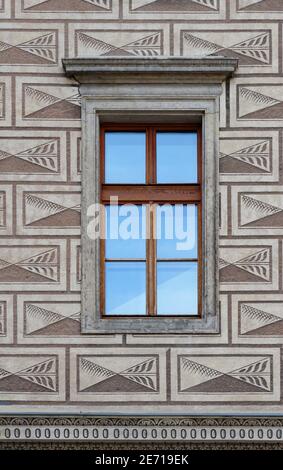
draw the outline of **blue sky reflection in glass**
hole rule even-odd
[[[146,136],[145,132],[125,132],[105,132],[105,183],[110,184],[144,184],[146,176]]]
[[[168,204],[157,206],[156,222],[157,240],[157,259],[179,258],[196,259],[198,256],[197,252],[198,248],[198,210],[197,205],[191,204],[178,204],[174,205]]]
[[[106,306],[106,315],[146,315],[146,262],[134,262],[130,261],[122,262],[118,261],[116,262],[106,262],[105,270],[106,284],[105,302]]]
[[[106,230],[106,248],[105,253],[106,259],[112,259],[116,258],[121,259],[146,259],[146,205],[123,204],[125,205],[106,205],[106,222],[105,226]]]
[[[198,269],[196,262],[186,262],[182,261],[178,262],[165,262],[159,261],[157,264],[157,315],[197,315],[198,309]]]
[[[157,132],[156,139],[157,179],[157,183],[168,184],[176,184],[197,183],[197,132]]]

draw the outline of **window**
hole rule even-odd
[[[141,124],[125,125],[108,124],[101,127],[101,201],[105,208],[104,235],[101,240],[101,315],[105,318],[116,316],[201,316],[202,291],[201,286],[201,196],[201,127],[196,125],[145,125]]]
[[[118,333],[179,335],[196,334],[220,334],[218,291],[218,173],[220,96],[224,97],[222,85],[226,78],[232,75],[237,66],[237,60],[223,57],[188,58],[184,57],[108,57],[67,58],[63,60],[66,74],[74,77],[80,84],[82,105],[82,333],[111,334]],[[108,226],[115,215],[111,210],[116,208],[123,227],[127,226],[128,209],[130,204],[136,208],[132,216],[148,236],[125,240],[121,237],[102,240],[90,237],[89,227],[97,215],[96,206],[102,203],[105,216],[103,234],[107,233]],[[196,244],[189,243],[185,250],[176,250],[176,232],[171,239],[163,235],[162,225],[181,227],[188,221],[190,243],[195,238]],[[115,204],[109,204],[112,195],[120,196]],[[165,205],[171,208],[169,213],[161,212]],[[174,161],[171,150],[174,146]],[[159,227],[160,236],[155,236]],[[133,165],[132,154],[136,158]]]

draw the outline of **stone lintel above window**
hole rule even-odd
[[[157,81],[162,80],[162,82],[172,82],[178,75],[180,80],[185,79],[193,80],[200,77],[205,82],[210,81],[213,76],[213,82],[220,82],[232,76],[236,69],[238,64],[237,59],[218,56],[201,58],[176,57],[152,57],[148,58],[138,57],[107,57],[87,57],[67,58],[62,60],[65,71],[67,76],[74,76],[81,83],[89,83],[98,80],[113,80],[114,76],[118,81],[124,82],[124,77],[128,74],[132,76],[133,81],[137,81],[151,79],[154,75]]]

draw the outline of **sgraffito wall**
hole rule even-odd
[[[0,236],[0,412],[42,411],[46,412],[193,413],[219,412],[270,413],[283,411],[280,384],[281,378],[280,359],[283,340],[283,295],[282,272],[283,199],[282,179],[283,72],[282,52],[283,0],[0,0]],[[163,55],[206,56],[215,54],[238,58],[239,66],[236,76],[225,84],[221,101],[221,151],[219,156],[221,223],[220,231],[221,331],[216,335],[80,335],[80,99],[77,84],[65,77],[61,61],[63,57],[112,55],[145,57]]]

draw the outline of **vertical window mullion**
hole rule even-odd
[[[152,138],[151,140],[152,131],[150,127],[147,127],[146,130],[146,184],[150,184],[151,182],[152,177],[151,172],[151,163],[152,157],[151,146]]]
[[[151,201],[147,207],[147,315],[152,316],[156,316],[156,256],[155,227],[155,214],[154,205]],[[155,174],[155,133],[153,128],[151,125],[147,130],[147,184],[152,184],[156,181]]]
[[[156,129],[154,126],[151,131],[152,132],[151,141],[151,151],[152,165],[151,169],[152,179],[152,183],[156,183],[156,161],[157,157],[156,150]]]
[[[156,182],[156,161],[155,163],[156,156],[155,145],[156,147],[155,140],[155,129],[151,127],[148,127],[146,131],[147,135],[147,145],[146,152],[147,150],[146,163],[146,176],[147,174],[146,183],[148,184],[152,184]]]
[[[101,315],[104,316],[106,312],[105,293],[106,286],[105,285],[105,271],[106,267],[105,252],[105,244],[106,242],[105,237],[106,233],[105,214],[106,208],[104,204],[103,206],[103,210],[100,214],[100,236],[100,250],[100,272],[101,276],[100,281],[100,305]]]
[[[155,205],[154,203],[150,203],[147,208],[147,231],[148,229],[147,237],[147,315],[152,316],[156,316],[156,245],[155,234],[156,216]]]

